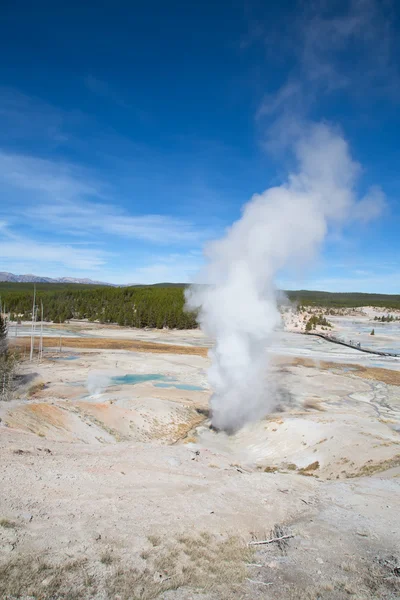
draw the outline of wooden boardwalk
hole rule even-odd
[[[377,350],[373,350],[351,344],[334,337],[318,332],[309,332],[305,334],[319,337],[327,341],[348,347],[357,350],[361,352],[382,356],[396,357],[400,357],[400,354],[385,352]]]

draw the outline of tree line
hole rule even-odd
[[[45,321],[61,323],[73,318],[106,323],[116,323],[122,326],[137,327],[190,329],[197,327],[196,314],[185,310],[184,288],[180,287],[115,287],[72,284],[36,284],[36,304],[39,308],[43,302],[43,316]],[[1,302],[10,316],[10,321],[32,319],[33,285],[15,284],[9,285],[0,285]]]
[[[286,291],[285,293],[291,302],[295,302],[303,306],[316,306],[338,308],[356,308],[366,306],[380,307],[383,309],[400,309],[400,295],[393,295],[370,293],[358,293],[354,292],[350,293],[301,290],[297,291]]]
[[[36,303],[39,308],[43,301],[44,321],[59,323],[73,318],[86,319],[103,323],[116,323],[123,326],[138,327],[190,329],[198,326],[195,313],[185,311],[184,290],[186,286],[182,284],[161,284],[150,286],[119,287],[76,284],[38,283],[36,287]],[[303,307],[312,306],[326,307],[328,311],[336,307],[351,308],[371,305],[394,309],[400,308],[400,296],[375,294],[335,293],[302,290],[284,292],[288,298]],[[0,286],[1,303],[10,316],[10,320],[28,320],[32,319],[33,283],[2,282]]]

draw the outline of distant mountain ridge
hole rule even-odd
[[[18,275],[12,273],[6,272],[0,272],[0,282],[31,283],[74,283],[78,284],[99,285],[114,285],[107,283],[93,280],[86,278],[68,278],[70,277],[55,278],[43,277],[32,274],[28,274]]]

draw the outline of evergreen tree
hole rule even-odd
[[[0,400],[9,400],[12,387],[15,362],[14,356],[8,353],[7,328],[7,321],[0,313]]]
[[[8,347],[7,334],[8,333],[7,328],[7,323],[5,318],[0,314],[0,355],[6,354],[7,352]]]

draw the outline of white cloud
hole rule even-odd
[[[34,240],[28,237],[14,233],[5,222],[0,222],[0,270],[12,272],[17,274],[26,273],[32,273],[44,276],[73,276],[90,277],[107,282],[120,284],[139,283],[150,284],[164,281],[173,282],[190,282],[204,260],[200,252],[190,251],[185,253],[153,254],[142,254],[140,258],[140,266],[136,268],[132,267],[134,260],[130,261],[128,257],[105,251],[96,247],[83,245],[79,242],[75,243],[58,243]]]
[[[193,223],[181,218],[155,214],[132,215],[110,202],[111,193],[106,186],[88,171],[67,163],[62,163],[16,154],[0,152],[0,180],[14,191],[26,194],[14,202],[13,212],[24,218],[26,223],[35,224],[40,227],[47,226],[57,227],[60,232],[64,232],[97,236],[102,233],[128,238],[142,240],[161,245],[175,244],[180,245],[190,245],[197,244],[213,234],[210,230],[197,228]],[[9,213],[11,206],[4,206]]]
[[[398,65],[394,59],[396,53],[393,48],[397,41],[393,31],[390,13],[385,3],[378,0],[350,0],[342,5],[321,0],[305,3],[302,16],[293,20],[292,30],[280,39],[281,48],[290,54],[295,64],[286,81],[279,89],[266,95],[258,111],[258,116],[270,117],[275,115],[284,120],[286,127],[291,115],[295,115],[297,119],[304,118],[314,104],[317,98],[338,90],[344,90],[352,96],[364,100],[379,95],[385,98],[398,97],[400,93],[400,79]]]
[[[70,232],[84,232],[96,235],[103,233],[127,238],[143,240],[160,245],[177,244],[181,245],[199,243],[205,236],[207,232],[198,230],[189,222],[183,219],[175,218],[165,215],[147,215],[131,216],[114,205],[82,201],[78,202],[70,201],[56,204],[50,203],[44,203],[28,211],[29,216],[45,221]]]
[[[53,106],[37,98],[28,96],[10,87],[0,86],[0,140],[8,144],[10,140],[14,142],[40,140],[41,145],[46,145],[52,148],[56,147],[70,139],[69,129],[82,120],[82,115],[78,111],[68,112]]]
[[[24,271],[33,272],[41,274],[40,270],[49,267],[66,268],[83,271],[95,271],[105,264],[109,255],[101,250],[93,249],[77,248],[69,244],[58,244],[34,241],[28,238],[21,237],[17,240],[0,240],[0,254],[2,262],[2,270],[6,263],[8,270],[13,271],[13,263],[17,263],[20,265],[26,265]]]
[[[0,180],[18,189],[36,192],[46,198],[51,197],[54,202],[76,199],[86,196],[101,196],[99,183],[91,180],[89,172],[78,168],[73,165],[63,162],[59,163],[26,155],[8,153],[0,150]]]
[[[349,0],[342,11],[339,5],[333,15],[331,2],[321,1],[309,4],[305,12],[300,33],[302,43],[301,70],[308,81],[320,85],[327,91],[350,86],[362,90],[367,85],[370,94],[374,86],[377,88],[383,86],[387,90],[389,85],[398,84],[398,73],[391,56],[391,45],[394,39],[391,29],[390,13],[386,10],[385,3],[380,0]]]
[[[193,281],[196,274],[204,262],[200,253],[189,253],[187,254],[171,254],[164,256],[155,256],[150,258],[145,265],[123,276],[125,283],[151,283],[164,282],[185,283]]]

